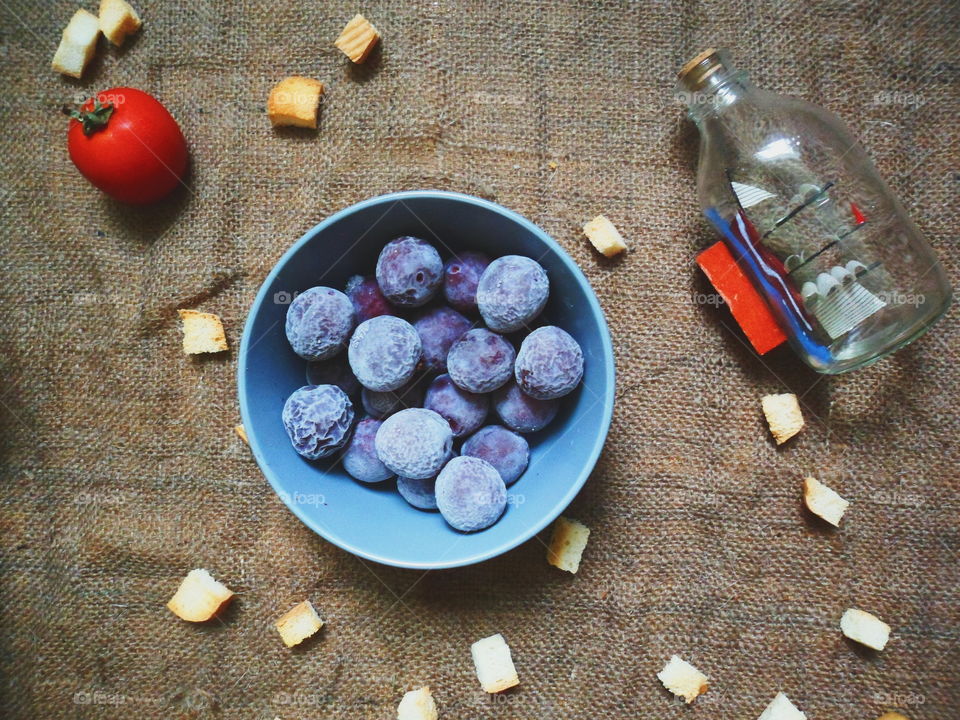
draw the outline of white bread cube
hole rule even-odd
[[[604,215],[600,215],[583,226],[583,231],[597,250],[605,256],[609,258],[625,251],[627,247],[621,235],[614,225]]]
[[[429,687],[422,688],[405,693],[397,708],[397,720],[438,720],[438,711]]]
[[[308,599],[293,607],[276,621],[275,626],[287,647],[293,647],[314,634],[322,627],[324,623]]]
[[[52,62],[52,70],[77,78],[81,78],[86,65],[92,58],[96,49],[100,31],[98,18],[84,9],[80,9],[75,12],[62,34],[61,40]]]
[[[183,352],[187,354],[214,353],[227,350],[228,346],[221,319],[215,314],[182,309],[177,311],[183,323]]]
[[[375,27],[361,15],[357,14],[348,23],[335,42],[334,45],[346,54],[353,63],[363,63],[380,38],[379,33]]]
[[[192,622],[202,622],[211,619],[226,602],[235,594],[225,586],[217,581],[204,569],[194,569],[185,577],[175,594],[167,604],[168,608],[181,619]]]
[[[806,720],[806,714],[797,709],[784,693],[779,692],[759,717],[758,720]]]
[[[128,35],[136,32],[141,27],[142,22],[139,16],[132,6],[125,0],[101,0],[99,10],[99,28],[106,38],[116,46],[121,46]]]
[[[892,711],[887,711],[876,720],[908,720],[910,719],[898,712]]]
[[[550,542],[547,551],[547,559],[548,563],[558,568],[575,574],[579,568],[583,552],[586,546],[590,531],[587,527],[578,521],[560,516],[555,522]]]
[[[810,511],[827,522],[838,527],[841,519],[850,503],[833,490],[812,477],[807,477],[804,481],[804,500],[807,507]]]
[[[685,702],[689,704],[698,696],[708,690],[708,678],[692,665],[674,654],[657,676],[664,686],[671,692],[676,695],[684,698]]]
[[[244,427],[242,424],[239,424],[234,427],[236,433],[243,441],[245,443],[250,444]]]
[[[796,394],[789,393],[763,396],[762,401],[762,408],[772,433],[778,445],[782,444],[798,433],[805,425]]]
[[[511,652],[502,635],[499,633],[472,643],[471,652],[477,675],[483,689],[486,693],[497,693],[519,684],[519,679],[512,659]]]
[[[321,96],[324,91],[324,85],[318,80],[300,76],[290,76],[281,81],[271,89],[267,105],[268,115],[273,127],[288,126],[317,129],[317,115]]]
[[[844,612],[840,622],[841,630],[845,636],[868,647],[879,651],[883,650],[889,639],[891,627],[872,614],[858,609],[850,608]]]

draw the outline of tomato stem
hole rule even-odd
[[[81,111],[73,110],[65,106],[62,110],[65,114],[81,123],[83,132],[86,136],[90,136],[96,131],[105,128],[114,110],[113,104],[109,103],[105,105],[101,105],[98,98],[94,97],[94,105],[91,110]]]

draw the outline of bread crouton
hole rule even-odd
[[[438,720],[438,711],[429,687],[422,688],[405,693],[397,708],[397,720]]]
[[[268,115],[273,127],[286,126],[303,127],[317,129],[317,114],[321,96],[325,90],[321,81],[301,76],[292,76],[286,78],[273,87],[268,98]]]
[[[99,10],[99,27],[104,36],[115,46],[122,46],[127,36],[136,32],[140,29],[142,22],[140,17],[131,5],[125,0],[101,0]]]
[[[668,690],[679,697],[683,697],[686,703],[690,703],[698,696],[707,691],[708,687],[708,678],[691,664],[683,660],[678,655],[673,655],[663,669],[658,673],[657,677]]]
[[[79,9],[74,14],[62,34],[62,38],[52,61],[52,68],[57,72],[77,78],[82,78],[84,69],[95,53],[100,31],[98,18],[91,13],[83,9]]]
[[[778,692],[774,698],[759,717],[758,720],[807,720],[806,714],[797,709],[794,705],[784,693]]]
[[[775,440],[778,445],[782,444],[798,433],[805,425],[796,394],[790,393],[763,396],[762,401],[763,411]]]
[[[872,614],[855,608],[850,608],[844,612],[840,622],[841,630],[846,637],[873,649],[879,651],[883,650],[889,639],[891,627]]]
[[[211,619],[232,597],[234,593],[225,586],[217,581],[204,569],[194,569],[185,577],[175,594],[167,604],[168,608],[181,619],[192,622],[201,622]]]
[[[214,353],[227,350],[228,346],[220,317],[215,314],[182,309],[177,311],[183,323],[183,352],[187,354]]]
[[[275,626],[287,647],[293,647],[314,634],[322,627],[324,623],[308,599],[295,606],[277,620]]]
[[[471,652],[478,678],[484,691],[488,693],[497,693],[519,684],[519,679],[512,659],[511,652],[502,635],[499,633],[472,643]]]
[[[833,490],[812,477],[806,477],[804,481],[804,503],[810,511],[827,522],[838,527],[843,515],[850,503]]]
[[[590,531],[586,526],[576,520],[566,518],[561,516],[555,521],[549,546],[547,550],[547,559],[548,563],[558,568],[575,574],[579,568],[583,552],[586,546]]]
[[[595,248],[605,256],[609,258],[625,251],[627,247],[621,235],[615,226],[604,215],[600,215],[583,226],[583,231]]]
[[[379,40],[380,35],[376,28],[366,19],[358,13],[350,20],[334,43],[335,46],[345,53],[350,60],[355,63],[363,63]]]

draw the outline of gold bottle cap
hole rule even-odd
[[[715,73],[724,67],[719,51],[712,47],[698,54],[684,65],[678,73],[678,81],[689,90],[696,91],[704,87],[708,79]]]

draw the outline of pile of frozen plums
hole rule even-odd
[[[416,237],[400,237],[386,244],[378,258],[375,277],[352,277],[343,292],[327,287],[313,287],[297,295],[286,313],[286,335],[294,351],[309,362],[307,377],[310,384],[295,391],[284,404],[282,420],[296,452],[312,461],[342,451],[343,468],[356,479],[369,484],[396,478],[398,491],[412,506],[425,510],[438,509],[450,526],[461,531],[477,531],[498,521],[507,503],[506,487],[516,481],[527,468],[530,447],[522,434],[539,431],[555,418],[561,398],[577,387],[583,375],[583,354],[577,342],[561,328],[547,325],[525,332],[547,303],[550,285],[544,268],[526,256],[508,255],[492,260],[476,252],[462,252],[444,265],[435,247]],[[502,423],[484,426],[491,406]],[[357,395],[367,416],[355,423]],[[458,454],[453,444],[462,440]]]

